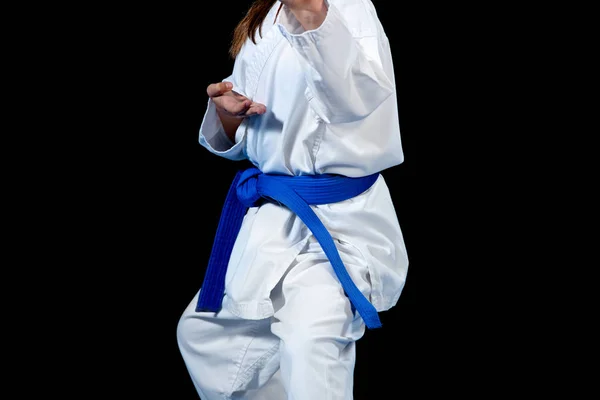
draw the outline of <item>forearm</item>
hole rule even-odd
[[[218,115],[225,132],[228,138],[235,144],[235,136],[237,129],[243,120],[243,118],[229,116],[222,112],[217,109],[217,115]]]

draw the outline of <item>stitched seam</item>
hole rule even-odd
[[[268,360],[270,360],[277,351],[279,347],[278,343],[273,346],[262,356],[258,359],[243,372],[241,372],[235,382],[241,382],[237,384],[238,391],[243,383],[248,382],[249,378],[251,379],[253,372],[266,365]],[[242,377],[244,379],[242,382]]]
[[[258,331],[260,321],[252,321],[252,327],[250,331],[251,337],[246,346],[241,349],[239,355],[234,363],[237,367],[237,371],[232,377],[229,394],[226,395],[231,396],[235,390],[234,391],[234,386],[237,381],[241,371],[242,367],[242,363],[247,353],[250,346],[256,338],[256,334]]]

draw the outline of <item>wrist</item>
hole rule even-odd
[[[218,108],[216,109],[218,116],[224,131],[227,137],[235,144],[235,136],[237,129],[245,117],[241,117],[233,116],[225,111]]]

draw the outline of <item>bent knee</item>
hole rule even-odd
[[[186,312],[180,318],[176,327],[176,338],[181,351],[186,352],[194,351],[194,349],[198,350],[198,348],[205,339],[202,336],[202,327],[204,321],[191,314]]]
[[[178,343],[180,347],[184,344],[188,343],[190,332],[190,325],[185,315],[182,315],[179,320],[176,327],[176,338]]]

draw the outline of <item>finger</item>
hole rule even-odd
[[[207,93],[209,97],[214,97],[219,96],[232,89],[233,85],[229,82],[217,82],[219,83],[215,83],[208,85],[207,89]]]
[[[266,112],[266,108],[267,107],[262,104],[258,103],[252,103],[246,112],[246,115],[253,115],[258,114],[260,115],[265,113]]]
[[[245,114],[252,104],[253,103],[249,100],[245,100],[247,101],[240,102],[238,103],[234,106],[228,108],[227,111],[232,114],[237,115],[245,115]]]

